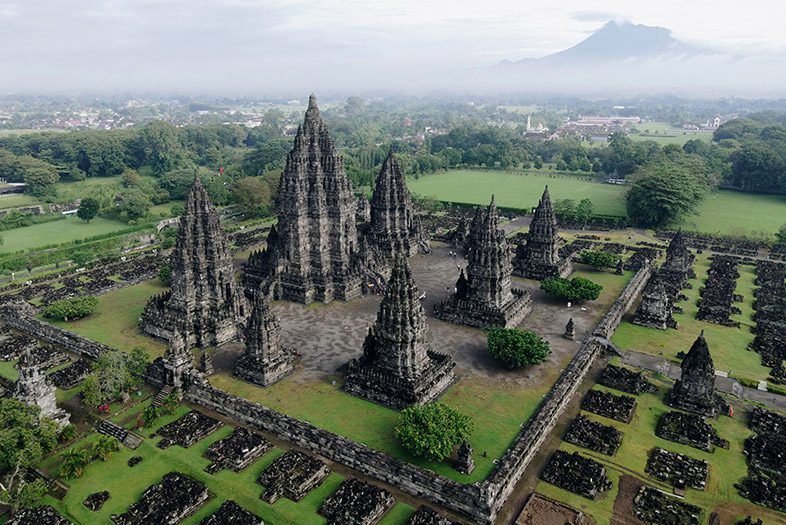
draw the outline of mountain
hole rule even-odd
[[[681,42],[673,37],[669,29],[625,22],[610,21],[583,41],[565,50],[537,59],[525,59],[514,62],[507,62],[507,64],[534,64],[550,66],[581,66],[589,64],[608,63],[640,59],[660,59],[664,57],[689,57],[710,52],[701,48]]]

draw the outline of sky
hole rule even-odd
[[[678,39],[704,47],[763,57],[786,57],[786,34],[782,27],[786,14],[786,2],[779,0],[650,0],[550,0],[546,2],[485,0],[127,0],[0,0],[0,90],[37,92],[169,90],[192,92],[256,93],[327,89],[448,89],[461,86],[472,72],[484,71],[502,60],[544,56],[576,44],[611,19],[670,28]]]

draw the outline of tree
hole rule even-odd
[[[98,305],[98,299],[93,296],[80,296],[78,297],[72,297],[55,301],[51,303],[43,309],[43,313],[44,317],[67,321],[80,319],[93,313]]]
[[[98,213],[100,206],[97,200],[93,198],[84,198],[80,203],[79,207],[77,211],[77,216],[81,219],[89,223]]]
[[[117,399],[127,402],[130,397],[129,392],[141,385],[148,363],[148,359],[143,349],[136,347],[130,353],[116,352],[106,352],[101,354],[95,363],[93,371],[89,374],[83,383],[83,394],[88,405],[95,407],[112,400]]]
[[[131,188],[120,195],[121,200],[119,210],[127,215],[130,221],[146,216],[151,205],[150,199],[148,197],[144,192],[137,188]]]
[[[180,165],[185,159],[185,152],[179,140],[178,129],[168,122],[157,120],[149,123],[142,130],[140,140],[144,154],[146,164],[150,166],[155,174],[161,174],[172,170]]]
[[[160,281],[166,286],[169,286],[171,283],[172,273],[172,269],[170,265],[165,265],[160,267],[158,273]]]
[[[603,287],[587,279],[580,277],[575,277],[568,279],[557,277],[550,277],[543,280],[540,287],[542,290],[556,298],[573,302],[588,300],[594,300],[598,298]]]
[[[17,158],[17,168],[23,175],[23,179],[26,185],[25,191],[37,197],[51,196],[56,194],[55,185],[59,180],[59,175],[55,166],[44,161],[35,158],[31,156],[22,156]]]
[[[781,246],[786,246],[786,224],[783,224],[775,235],[776,241],[775,239],[775,244]]]
[[[103,461],[110,459],[113,453],[119,451],[121,447],[120,441],[113,437],[105,435],[101,435],[93,446],[93,451],[95,455]]]
[[[248,218],[253,218],[265,216],[269,213],[272,198],[269,186],[261,177],[245,177],[235,182],[231,195],[232,201],[236,203],[244,215]]]
[[[775,191],[781,188],[786,179],[786,161],[772,148],[767,144],[754,143],[743,147],[732,156],[732,184],[745,191]]]
[[[249,176],[258,176],[263,174],[268,171],[277,167],[283,167],[284,161],[291,147],[291,140],[286,138],[281,137],[264,141],[252,150],[247,153],[243,161],[242,166],[243,171]]]
[[[141,181],[141,177],[137,171],[132,169],[127,169],[123,171],[121,178],[122,185],[127,188],[139,186]]]
[[[549,344],[535,332],[528,330],[521,330],[514,328],[491,327],[487,331],[487,343],[488,351],[504,366],[509,369],[514,369],[541,363],[545,361],[550,352]]]
[[[682,154],[678,157],[662,156],[640,167],[634,175],[626,197],[628,215],[637,225],[649,227],[661,227],[680,220],[686,215],[693,213],[712,185],[712,180],[707,171],[704,161],[696,156]]]
[[[13,398],[0,398],[0,503],[9,506],[14,511],[31,506],[46,493],[46,485],[40,480],[29,482],[26,478],[26,472],[43,458],[45,454],[54,448],[57,442],[56,424],[48,418],[40,419],[40,409],[36,406],[29,406]]]
[[[63,477],[70,479],[75,477],[78,478],[82,476],[85,467],[90,464],[91,458],[89,452],[86,450],[77,450],[72,448],[60,454],[63,458],[63,463],[61,464],[59,474]]]
[[[415,456],[422,457],[435,461],[440,461],[450,456],[454,448],[467,440],[474,430],[474,425],[469,417],[442,403],[430,403],[423,405],[412,405],[401,412],[400,420],[395,432],[403,447]]]
[[[576,208],[575,213],[576,220],[584,227],[585,227],[587,223],[592,217],[594,212],[594,208],[593,204],[590,200],[585,198],[580,201]]]
[[[581,262],[589,265],[593,267],[597,270],[614,267],[617,261],[617,256],[610,252],[585,250],[581,252]]]

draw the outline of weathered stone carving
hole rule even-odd
[[[237,361],[234,371],[235,375],[248,381],[264,386],[272,385],[294,370],[295,351],[283,348],[280,343],[280,326],[278,320],[270,310],[267,297],[261,293],[256,293],[250,317],[247,322],[245,337],[246,351]]]
[[[306,304],[316,301],[328,303],[334,300],[350,300],[361,295],[364,274],[359,249],[356,222],[356,202],[351,183],[345,172],[343,160],[339,155],[317,108],[316,97],[311,95],[303,123],[298,130],[292,151],[288,154],[285,170],[282,176],[276,201],[278,223],[269,233],[266,250],[252,253],[245,268],[245,287],[250,296],[269,290],[275,299],[284,299]]]
[[[710,352],[702,331],[691,347],[681,365],[682,372],[681,377],[667,396],[667,403],[673,407],[707,416],[714,417],[718,414],[719,410],[725,408],[726,404],[715,392],[715,371]]]
[[[350,393],[377,403],[397,409],[434,400],[451,384],[454,378],[453,370],[455,363],[450,356],[429,350],[426,337],[427,333],[426,317],[406,258],[399,256],[396,260],[374,325],[370,327],[363,346],[363,355],[347,364],[346,379],[343,388]]]
[[[320,485],[328,475],[330,471],[325,463],[320,459],[296,450],[290,450],[270,464],[260,475],[259,482],[267,488],[261,498],[268,503],[274,503],[282,496],[294,501],[299,501],[310,491]]]
[[[475,467],[473,458],[472,456],[473,452],[472,448],[466,440],[458,448],[456,459],[454,463],[454,468],[458,471],[466,475],[471,474]]]
[[[48,381],[47,376],[38,365],[32,362],[30,349],[28,348],[21,356],[18,363],[19,377],[13,391],[13,397],[30,406],[36,406],[40,408],[39,417],[52,419],[60,428],[69,424],[70,416],[66,411],[57,407],[56,402],[56,387]]]
[[[172,275],[171,290],[151,299],[146,306],[142,316],[141,329],[150,335],[170,340],[176,331],[186,335],[186,344],[203,347],[222,344],[237,338],[240,322],[245,316],[245,299],[235,281],[233,260],[227,239],[220,225],[218,215],[211,203],[208,195],[197,176],[186,201],[186,209],[180,220],[180,227],[175,247],[171,257]]]
[[[318,513],[328,518],[328,525],[375,525],[387,511],[394,505],[395,501],[391,494],[385,489],[369,484],[356,478],[351,478],[343,481],[337,490],[325,500]]]
[[[553,209],[547,187],[546,187],[533,216],[526,238],[526,242],[519,245],[516,256],[513,262],[513,273],[518,276],[540,280],[553,276],[566,277],[573,271],[569,258],[560,258],[559,249],[559,241],[556,216]]]
[[[659,274],[653,274],[643,293],[641,303],[634,316],[633,323],[638,325],[665,330],[670,327],[676,329],[676,321],[672,318],[673,308],[672,303],[665,287],[659,278]]]
[[[512,267],[510,250],[503,230],[499,228],[499,218],[493,195],[491,202],[485,210],[478,208],[470,227],[467,258],[468,262],[466,277],[462,270],[456,285],[456,292],[435,307],[435,315],[440,319],[450,322],[483,328],[490,326],[514,326],[521,322],[532,309],[532,299],[527,291],[511,288]]]

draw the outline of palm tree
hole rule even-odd
[[[94,454],[99,457],[103,461],[107,461],[111,456],[113,452],[120,450],[121,444],[116,438],[110,436],[102,435],[94,445],[93,450]]]
[[[81,477],[85,468],[90,462],[91,458],[89,452],[86,450],[77,450],[72,448],[60,454],[64,459],[63,463],[60,468],[60,476],[68,478],[77,477]]]

